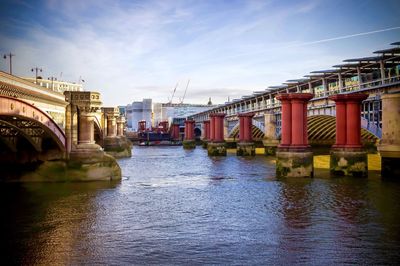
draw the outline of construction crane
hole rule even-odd
[[[169,99],[169,104],[171,104],[174,96],[177,88],[179,84],[179,83],[178,81],[174,89],[170,100]]]
[[[180,102],[180,104],[182,104],[186,95],[187,90],[190,82],[190,80],[189,78],[185,89],[184,94]]]

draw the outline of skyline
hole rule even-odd
[[[400,12],[395,1],[365,1],[302,1],[291,1],[283,3],[279,1],[114,1],[60,1],[56,0],[42,1],[34,6],[27,2],[19,0],[0,3],[1,22],[5,27],[0,28],[0,53],[5,54],[11,52],[16,55],[13,59],[13,74],[21,76],[34,76],[30,69],[37,66],[43,68],[43,78],[55,76],[66,81],[77,82],[80,75],[85,81],[84,90],[100,91],[104,105],[123,105],[150,97],[156,102],[168,102],[178,81],[179,83],[173,103],[183,96],[188,78],[190,82],[184,103],[206,103],[211,96],[213,103],[219,103],[279,84],[289,79],[299,78],[315,70],[328,69],[345,59],[368,56],[375,50],[388,48],[390,43],[400,40]],[[1,70],[8,72],[8,60],[2,59]]]

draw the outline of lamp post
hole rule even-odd
[[[42,72],[42,69],[38,67],[35,67],[31,69],[31,72],[34,72],[35,70],[35,84],[37,84],[38,72],[38,71]]]
[[[12,57],[15,56],[15,55],[10,52],[9,54],[4,54],[3,57],[4,59],[8,59],[6,58],[9,57],[9,62],[10,60],[9,67],[9,72],[12,76]]]
[[[52,89],[54,92],[54,81],[57,81],[57,78],[52,76],[52,77],[47,78],[52,81]]]

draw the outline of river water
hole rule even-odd
[[[123,173],[123,181],[116,183],[35,183],[21,184],[9,183],[1,184],[2,232],[1,263],[30,264],[112,264],[116,265],[137,264],[165,264],[172,265],[181,264],[278,265],[301,264],[397,264],[400,260],[400,183],[383,181],[373,173],[368,179],[352,178],[330,178],[326,172],[318,171],[314,179],[275,180],[273,161],[263,156],[247,159],[231,155],[220,158],[209,158],[205,150],[199,147],[192,151],[186,151],[179,147],[134,147],[133,158],[119,160]]]

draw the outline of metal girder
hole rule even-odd
[[[38,152],[42,151],[42,142],[44,130],[40,128],[20,127],[17,126],[22,124],[19,120],[11,121],[15,119],[7,120],[3,120],[3,116],[0,121],[0,136],[11,150],[16,153],[17,149],[17,141],[20,136],[28,140],[32,145]]]

